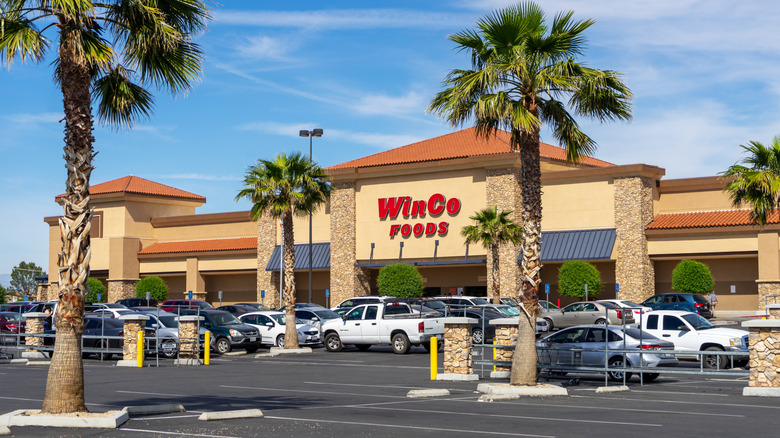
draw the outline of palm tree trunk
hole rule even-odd
[[[59,256],[59,301],[55,321],[56,332],[55,349],[48,375],[42,412],[52,414],[87,411],[85,403],[81,340],[84,329],[84,302],[91,255],[89,235],[92,215],[90,204],[89,183],[94,155],[92,147],[94,139],[92,135],[93,125],[91,104],[89,68],[78,54],[77,42],[63,30],[59,56],[65,120],[65,146],[64,151],[67,172],[66,195],[63,199],[64,215],[59,221],[62,244],[62,250]]]
[[[496,242],[491,245],[492,269],[492,287],[493,291],[492,295],[494,304],[501,304],[500,299],[500,275],[499,268],[500,270],[499,257],[499,246]]]
[[[537,378],[537,359],[535,343],[535,323],[538,312],[538,288],[540,283],[541,221],[542,216],[539,135],[538,130],[531,133],[524,133],[513,131],[512,140],[514,144],[518,138],[522,164],[521,173],[521,185],[523,209],[521,213],[524,233],[522,247],[522,259],[521,266],[522,284],[521,299],[530,317],[522,313],[519,323],[519,330],[510,379],[511,385],[535,385]]]
[[[295,294],[296,290],[294,272],[295,257],[294,250],[294,236],[292,211],[288,210],[283,213],[282,218],[282,223],[284,231],[284,297],[286,318],[285,333],[285,343],[284,348],[289,349],[295,349],[299,348],[297,333],[297,328],[295,322]]]

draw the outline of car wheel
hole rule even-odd
[[[162,355],[167,358],[176,358],[178,351],[178,347],[176,341],[172,339],[163,340],[160,346],[160,351]]]
[[[222,337],[218,339],[217,340],[215,344],[216,352],[221,355],[225,354],[231,351],[231,346],[229,340],[226,338]]]
[[[343,346],[337,333],[329,333],[325,338],[324,344],[327,350],[333,352],[337,352],[343,350]]]
[[[709,355],[705,354],[702,359],[704,368],[713,369],[724,369],[728,367],[729,363],[728,357],[720,355],[711,354]],[[704,351],[724,351],[722,348],[714,346],[705,349]]]
[[[113,353],[103,352],[99,352],[98,354],[97,352],[97,357],[101,360],[109,360],[113,357]],[[103,339],[98,342],[97,347],[98,349],[103,350],[107,350],[109,347],[109,343],[107,340]]]
[[[480,329],[474,329],[472,333],[472,338],[473,344],[482,344],[484,340],[483,331]]]
[[[552,332],[554,328],[554,326],[553,321],[549,318],[543,318],[546,320],[548,324],[548,332]]]
[[[647,373],[643,374],[643,381],[646,382],[651,382],[657,379],[660,375],[659,373]]]
[[[408,353],[408,352],[411,347],[408,337],[403,333],[398,333],[392,337],[392,345],[394,353],[399,354],[404,354]]]
[[[275,346],[280,348],[284,348],[285,344],[285,335],[278,335],[275,341]]]
[[[609,368],[624,368],[624,361],[622,356],[617,356],[610,359],[609,364]],[[615,381],[623,381],[623,374],[624,374],[622,370],[612,370],[608,372],[608,376],[610,380]],[[632,377],[632,373],[626,371],[625,375],[625,379],[628,380]],[[627,368],[631,364],[626,364]]]
[[[355,347],[360,351],[366,351],[370,349],[371,345],[372,344],[356,344]]]
[[[595,322],[596,325],[606,325],[606,321],[607,322],[604,318],[599,318],[601,319],[597,319]]]

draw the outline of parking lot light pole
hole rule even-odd
[[[308,256],[309,254],[308,263],[308,269],[309,273],[308,280],[308,303],[312,302],[312,261],[312,211],[309,214],[309,233]],[[309,158],[311,162],[313,160],[312,153],[312,141],[313,137],[321,137],[323,134],[323,129],[319,128],[311,130],[299,130],[299,137],[308,137],[310,141],[310,151]]]

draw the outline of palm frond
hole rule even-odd
[[[139,85],[132,82],[128,71],[123,66],[119,65],[110,69],[107,74],[94,81],[92,90],[93,98],[99,102],[97,113],[100,120],[105,123],[121,127],[132,127],[133,123],[142,118],[149,118],[155,98],[149,92]]]
[[[554,127],[553,135],[558,142],[566,149],[567,157],[567,161],[574,163],[579,163],[584,156],[592,156],[596,148],[596,143],[588,136],[581,131],[577,123],[568,112],[563,104],[559,101],[550,99],[541,101],[539,105],[540,111],[540,117],[547,123]]]
[[[23,63],[29,59],[35,62],[39,62],[43,59],[50,44],[49,40],[41,34],[39,30],[32,21],[22,18],[10,18],[3,15],[0,19],[0,61],[12,63],[14,59],[18,57]]]
[[[751,218],[753,222],[762,226],[766,224],[768,215],[780,207],[780,135],[773,139],[772,145],[768,146],[756,141],[750,141],[748,145],[739,145],[747,153],[747,157],[720,174],[732,178],[723,189],[728,192],[734,206],[739,207],[745,204],[751,205]]]

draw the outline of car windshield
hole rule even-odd
[[[447,305],[443,301],[439,300],[430,300],[424,302],[424,305],[430,308],[438,310],[445,309],[446,309]]]
[[[470,301],[472,301],[474,305],[483,305],[490,304],[489,302],[484,299],[480,298],[474,298]]]
[[[704,318],[697,314],[690,313],[688,314],[682,315],[682,318],[692,326],[696,330],[703,330],[715,328],[714,325]]]
[[[216,312],[211,315],[212,322],[219,326],[231,325],[236,324],[242,324],[236,317],[229,313],[225,312]]]
[[[159,319],[163,325],[167,328],[177,328],[178,326],[178,321],[176,321],[176,316],[170,315],[168,316],[160,316]]]
[[[337,319],[341,318],[338,314],[330,310],[325,309],[323,310],[312,311],[321,319],[326,320],[333,319]]]
[[[103,304],[102,306],[106,307],[104,308],[119,309],[126,309],[127,307],[121,304],[115,303],[111,304]]]
[[[496,310],[498,310],[502,313],[509,316],[519,316],[520,314],[519,310],[513,307],[501,307]]]
[[[278,324],[283,325],[287,324],[286,323],[286,315],[284,314],[272,314],[268,316],[275,320]],[[297,318],[295,320],[297,325],[298,324],[305,324],[305,322]]]
[[[699,294],[693,294],[692,297],[695,303],[707,304],[709,303],[705,297]]]
[[[618,309],[621,307],[609,302],[601,302],[600,304],[606,308],[611,309]]]
[[[20,314],[16,313],[12,313],[8,312],[10,313],[4,313],[3,315],[9,323],[10,322],[15,322],[21,320],[19,319],[23,319]]]
[[[517,306],[519,305],[518,302],[511,298],[505,298],[501,301],[505,301],[506,303],[507,304],[511,306]]]
[[[622,304],[626,307],[638,307],[636,308],[642,307],[642,306],[633,302],[627,301],[622,301]]]
[[[628,336],[637,340],[641,339],[644,341],[652,341],[650,342],[660,341],[659,339],[653,336],[648,333],[635,328],[628,328],[624,330]]]
[[[194,302],[193,304],[201,308],[212,308],[214,307],[210,304],[206,302],[201,301],[199,302]]]

